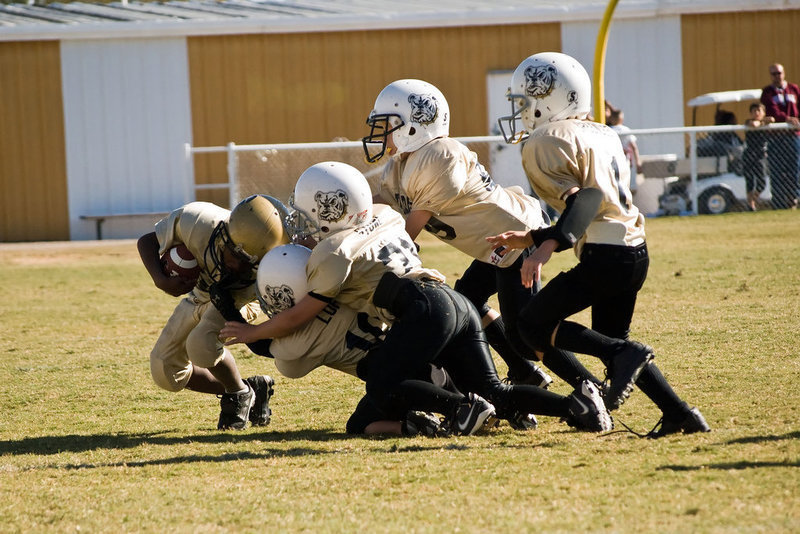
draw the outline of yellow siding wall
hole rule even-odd
[[[681,17],[684,97],[686,101],[697,95],[710,92],[764,87],[770,83],[768,66],[777,61],[785,66],[787,81],[800,84],[800,49],[797,45],[797,29],[800,25],[800,10],[780,10],[782,11],[738,12],[717,14],[687,15]],[[723,106],[735,112],[739,123],[743,123],[748,116],[748,102]],[[714,106],[707,106],[698,110],[698,124],[713,124]],[[687,107],[684,114],[688,125],[692,119],[692,109]]]
[[[193,37],[188,39],[194,146],[220,146],[232,141],[239,144],[330,141],[336,138],[360,139],[366,132],[365,121],[379,91],[391,81],[403,78],[420,78],[435,84],[447,97],[452,113],[451,134],[455,136],[486,135],[488,121],[486,105],[486,76],[489,71],[515,68],[522,59],[535,52],[561,49],[560,24],[548,24],[403,30]],[[225,176],[224,158],[196,158],[196,179],[197,183],[218,182]]]
[[[69,240],[69,232],[64,133],[60,69],[59,43],[49,42],[4,42],[0,44],[0,162],[0,241]]]

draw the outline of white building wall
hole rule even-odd
[[[630,18],[614,17],[609,28],[604,71],[604,94],[607,101],[624,111],[624,124],[633,129],[642,129],[683,126],[683,83],[680,14],[668,15],[657,15],[651,18]],[[562,23],[562,50],[577,58],[594,79],[594,54],[601,20],[568,22]],[[665,136],[637,135],[637,143],[643,157],[680,154],[684,149],[683,134]],[[664,192],[665,179],[644,179],[644,175],[639,175],[633,199],[640,211],[646,214],[655,213],[659,207],[658,196]]]
[[[683,104],[684,106],[680,17],[675,15],[650,18],[635,18],[613,19],[609,29],[604,74],[604,96],[611,104],[625,111],[625,125],[633,129],[683,126]],[[562,24],[562,50],[580,61],[593,77],[594,53],[600,21],[586,22],[571,22]],[[673,152],[680,149],[667,139],[667,145],[654,139],[641,138],[640,149],[647,153]]]
[[[61,43],[62,86],[64,102],[68,194],[71,239],[95,239],[95,222],[80,219],[80,215],[169,211],[194,198],[194,180],[191,170],[185,165],[184,144],[191,143],[191,113],[186,38],[98,40],[68,40]],[[103,225],[103,238],[131,238],[153,229],[151,220],[133,218],[107,220]]]

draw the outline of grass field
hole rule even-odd
[[[0,320],[3,342],[0,368],[0,532],[769,532],[800,532],[800,270],[800,213],[762,212],[718,216],[647,220],[652,267],[634,318],[633,337],[655,346],[659,366],[681,396],[702,410],[713,429],[712,433],[645,440],[628,433],[601,435],[576,432],[553,418],[540,417],[540,429],[525,434],[503,426],[482,436],[432,439],[352,439],[343,433],[345,423],[364,387],[354,379],[326,368],[296,381],[277,376],[271,426],[234,433],[216,431],[217,398],[186,391],[174,394],[159,390],[150,380],[148,353],[177,300],[157,291],[139,262],[134,241],[39,244],[0,244]],[[641,433],[650,429],[661,415],[639,391],[614,416]],[[440,243],[423,239],[423,259],[455,280],[468,260]],[[272,362],[238,348],[234,351],[243,374],[277,374]],[[575,262],[571,253],[562,253],[545,270],[548,278]],[[558,380],[552,389],[565,395],[570,390]],[[595,360],[581,357],[588,367],[601,374]]]

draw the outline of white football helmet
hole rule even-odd
[[[584,119],[591,110],[591,82],[588,73],[580,63],[569,55],[553,52],[534,54],[521,62],[512,75],[511,85],[506,95],[511,104],[511,115],[498,118],[498,122],[502,133],[507,143],[517,143],[525,139],[526,134],[545,123],[571,118]],[[517,121],[522,121],[522,128],[517,128]]]
[[[449,135],[450,116],[448,103],[441,91],[431,84],[421,80],[411,79],[402,79],[394,82],[385,87],[377,97],[374,107],[366,121],[371,128],[370,134],[362,139],[363,146],[367,160],[372,163],[378,160],[385,154],[387,136],[393,133],[393,140],[398,154],[415,151],[433,139]]]
[[[257,297],[264,312],[270,317],[293,306],[308,293],[307,288],[306,265],[312,250],[297,244],[286,244],[274,248],[265,254],[260,263],[257,274]]]
[[[359,170],[345,163],[329,161],[313,165],[303,172],[296,184],[289,205],[295,210],[292,214],[292,233],[300,238],[310,236],[320,240],[341,230],[358,226],[372,219],[372,192],[366,179]]]

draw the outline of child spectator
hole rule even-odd
[[[743,124],[749,128],[754,128],[745,132],[745,146],[743,156],[743,169],[746,185],[748,210],[756,212],[758,200],[765,187],[765,177],[766,137],[765,132],[755,129],[774,122],[774,118],[766,116],[765,106],[758,101],[749,106],[750,117]]]
[[[637,188],[636,179],[637,174],[641,171],[641,164],[636,136],[629,133],[631,129],[624,125],[624,112],[620,109],[612,109],[609,114],[607,123],[619,136],[631,170],[631,179],[630,188],[631,192],[635,192]]]

